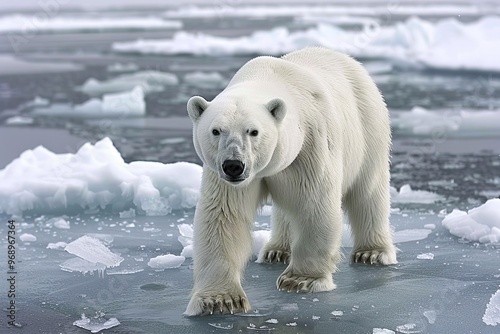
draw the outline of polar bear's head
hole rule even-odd
[[[188,101],[187,106],[188,113],[194,124],[194,145],[197,153],[203,162],[223,179],[233,185],[245,184],[250,181],[256,176],[267,176],[271,169],[276,168],[270,163],[276,153],[280,135],[279,128],[286,114],[285,102],[278,98],[268,99],[264,102],[257,99],[246,98],[242,99],[227,97],[217,97],[211,103],[198,96],[194,96]]]

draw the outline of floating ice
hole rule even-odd
[[[400,64],[417,67],[493,71],[500,71],[500,48],[492,48],[491,45],[497,45],[500,41],[500,17],[488,16],[471,23],[463,23],[453,18],[432,22],[415,17],[410,18],[402,23],[398,22],[391,26],[368,25],[361,31],[346,29],[330,24],[320,23],[316,27],[292,32],[283,26],[267,31],[259,31],[247,36],[232,38],[214,36],[200,33],[177,32],[171,39],[157,40],[140,40],[132,42],[118,42],[113,44],[113,50],[120,52],[129,52],[149,54],[180,54],[213,55],[253,54],[280,55],[307,46],[321,46],[345,52],[354,56],[366,58],[386,58]]]
[[[430,324],[434,324],[436,320],[437,316],[437,312],[434,310],[426,310],[428,311],[424,311],[423,314],[427,319],[429,323]]]
[[[100,81],[93,78],[89,79],[81,86],[75,89],[80,90],[91,96],[99,96],[103,94],[114,93],[129,91],[137,87],[141,87],[143,92],[147,95],[152,92],[159,92],[163,91],[165,86],[178,85],[178,77],[174,74],[151,70],[147,70],[134,73],[121,75],[105,81]]]
[[[391,122],[394,133],[405,134],[423,135],[436,134],[457,137],[498,137],[500,133],[500,110],[446,110],[430,111],[420,107],[414,107],[410,112],[395,112],[391,113]]]
[[[93,145],[86,143],[74,154],[56,154],[40,146],[32,150],[27,150],[0,172],[0,211],[9,214],[19,214],[25,211],[33,211],[38,213],[71,212],[82,212],[88,209],[109,209],[119,212],[126,208],[134,207],[137,212],[148,215],[167,215],[172,209],[191,208],[196,205],[199,195],[202,167],[189,163],[164,164],[155,162],[125,162],[108,137]]]
[[[90,18],[80,17],[61,17],[57,15],[52,18],[45,17],[41,20],[36,18],[36,16],[20,15],[8,15],[0,17],[0,33],[24,33],[27,31],[35,31],[36,33],[47,32],[65,32],[69,31],[88,32],[96,32],[108,30],[123,30],[127,31],[136,30],[173,29],[182,28],[182,22],[178,21],[164,20],[159,18],[149,17],[140,18],[138,17],[94,17]]]
[[[136,86],[131,91],[118,93],[107,94],[103,95],[102,99],[96,98],[92,98],[81,104],[77,105],[73,105],[66,103],[55,103],[48,107],[35,108],[32,112],[33,115],[48,116],[59,116],[85,118],[104,117],[120,117],[141,116],[145,115],[146,109],[146,104],[144,98],[144,92],[142,86]]]
[[[60,62],[36,61],[30,61],[22,59],[19,59],[13,56],[6,54],[0,54],[0,64],[3,64],[0,67],[0,74],[5,75],[22,74],[49,73],[61,72],[78,71],[84,68],[82,65],[71,63],[59,61]]]
[[[107,67],[107,71],[110,72],[131,72],[139,70],[139,66],[133,63],[124,63],[126,64],[119,63],[115,63],[108,66]]]
[[[221,74],[217,72],[193,72],[185,75],[184,77],[184,81],[191,86],[202,88],[221,88],[225,86],[227,82],[225,78]]]
[[[343,311],[337,310],[333,311],[330,313],[334,316],[338,317],[343,316]]]
[[[297,323],[295,322],[289,322],[291,323],[286,323],[286,326],[295,327],[297,326]]]
[[[166,254],[168,255],[163,255],[152,258],[148,261],[148,266],[149,266],[154,269],[160,270],[167,269],[176,268],[180,267],[185,260],[185,256],[178,256],[170,254]]]
[[[425,224],[424,227],[426,229],[435,229],[436,227],[436,225],[434,224]]]
[[[73,325],[91,331],[91,333],[97,333],[103,330],[112,328],[121,324],[116,318],[111,318],[107,320],[99,318],[87,318],[83,313],[81,319],[74,322]]]
[[[391,199],[392,203],[409,203],[430,204],[435,202],[444,200],[444,197],[435,193],[421,190],[412,190],[410,185],[406,184],[400,188],[399,193],[395,188],[391,187],[390,192],[391,190]]]
[[[278,320],[274,318],[272,318],[265,321],[267,323],[277,324],[278,322]]]
[[[49,243],[46,248],[48,249],[59,250],[64,250],[67,245],[67,243],[65,242],[57,242],[55,243]]]
[[[10,125],[26,125],[33,124],[34,121],[33,118],[24,116],[12,116],[5,120],[5,124]]]
[[[70,229],[70,223],[64,219],[62,218],[58,218],[53,222],[53,226],[60,229]]]
[[[25,104],[26,107],[31,107],[46,106],[50,104],[50,101],[47,99],[39,96],[35,96],[35,97],[33,100],[29,101],[26,103]]]
[[[208,323],[210,326],[218,329],[229,330],[233,329],[233,323],[231,322],[225,322],[221,323]]]
[[[124,259],[117,254],[111,252],[100,240],[90,236],[85,235],[73,241],[66,246],[65,249],[68,253],[75,255],[87,261],[94,263],[102,264],[108,267],[115,267],[119,265]]]
[[[407,334],[420,333],[420,331],[416,329],[417,325],[413,323],[406,323],[408,324],[401,325],[396,327],[396,332],[401,333]]]
[[[121,218],[131,218],[136,216],[135,210],[132,208],[130,209],[125,211],[119,212],[120,219]]]
[[[483,322],[487,324],[488,325],[495,326],[500,323],[500,290],[496,290],[498,291],[492,295],[488,304],[487,305],[485,312],[483,316]]]
[[[36,236],[32,235],[34,234],[25,233],[23,234],[21,234],[19,238],[22,242],[33,242],[37,240]]]
[[[92,276],[96,271],[102,277],[107,266],[101,263],[94,263],[78,257],[73,258],[69,259],[59,265],[62,270],[68,272],[79,272],[85,275],[85,274],[90,273]]]
[[[389,329],[381,328],[373,328],[373,332],[371,333],[376,334],[395,334],[395,332]]]
[[[432,233],[432,230],[426,229],[406,229],[408,230],[403,230],[397,231],[394,233],[393,240],[394,243],[400,243],[414,241],[422,240],[428,237],[429,234]]]
[[[450,232],[452,234],[458,237],[473,241],[478,241],[481,243],[500,243],[500,199],[496,198],[489,200],[481,206],[472,209],[467,212],[455,209],[443,219],[442,223]]]
[[[417,255],[417,259],[429,260],[433,260],[434,258],[434,254],[432,253],[425,253]]]

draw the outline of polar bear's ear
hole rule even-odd
[[[285,103],[282,99],[278,98],[275,98],[271,100],[266,104],[266,107],[274,118],[279,122],[281,122],[284,118],[286,114],[286,107]]]
[[[197,121],[203,112],[205,111],[209,104],[203,97],[197,96],[193,96],[188,100],[187,105],[188,114],[190,118],[191,118],[193,122]]]

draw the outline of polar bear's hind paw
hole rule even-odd
[[[336,286],[333,282],[331,275],[328,277],[312,277],[290,274],[292,273],[284,273],[277,279],[277,286],[278,290],[282,291],[293,292],[291,291],[300,292],[315,292],[330,291],[336,288]]]

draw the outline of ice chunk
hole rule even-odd
[[[119,265],[124,259],[117,254],[111,252],[100,240],[90,236],[85,235],[85,236],[79,238],[68,244],[65,249],[67,252],[78,256],[83,259],[93,263],[99,263],[104,265],[107,267],[115,267]]]
[[[430,204],[435,202],[444,200],[443,196],[436,194],[432,192],[420,190],[413,190],[409,184],[406,184],[401,187],[399,193],[395,188],[391,187],[391,201],[394,203],[411,203]]]
[[[42,106],[46,106],[50,104],[50,102],[48,99],[40,97],[41,96],[35,96],[35,98],[24,105],[26,107],[33,107]]]
[[[265,321],[267,323],[277,324],[278,322],[278,320],[274,318],[272,318]]]
[[[487,304],[485,312],[482,319],[484,323],[488,325],[495,326],[499,324],[500,324],[500,288],[497,292],[492,295],[488,304]]]
[[[406,323],[408,324],[401,325],[396,327],[396,332],[401,333],[408,334],[419,333],[422,331],[417,330],[417,325],[413,323]]]
[[[69,272],[79,272],[85,275],[85,274],[89,273],[92,275],[96,270],[99,275],[103,277],[105,269],[107,268],[105,264],[99,263],[91,262],[84,259],[78,257],[74,257],[63,262],[60,266],[61,270]]]
[[[425,253],[417,255],[417,259],[432,260],[434,259],[434,254],[432,253]]]
[[[63,242],[57,242],[55,243],[49,243],[46,248],[48,249],[59,250],[64,250],[67,245],[67,243]]]
[[[431,68],[492,71],[500,71],[500,48],[491,48],[491,45],[497,45],[500,26],[500,17],[492,16],[483,17],[474,22],[463,23],[451,17],[434,22],[412,16],[405,21],[383,26],[377,25],[376,34],[372,30],[362,31],[345,28],[327,23],[319,23],[315,27],[292,31],[285,27],[279,27],[266,31],[258,31],[247,36],[235,37],[223,37],[196,32],[176,32],[171,39],[151,40],[139,40],[131,42],[116,42],[112,47],[115,51],[151,54],[187,54],[216,56],[223,55],[248,55],[252,54],[281,55],[306,46],[321,46],[344,52],[356,57],[365,58],[386,58],[396,63],[419,68]]]
[[[120,219],[121,218],[131,218],[136,216],[135,210],[132,208],[130,209],[125,211],[119,212]]]
[[[429,323],[430,324],[434,324],[436,320],[437,316],[437,314],[435,310],[426,310],[428,311],[424,311],[423,314],[427,319]]]
[[[103,330],[112,328],[117,326],[121,324],[116,318],[111,318],[107,320],[100,318],[87,318],[83,313],[81,319],[74,322],[73,325],[88,330],[92,333],[98,333]]]
[[[107,71],[110,72],[133,72],[139,70],[139,66],[133,63],[124,63],[126,64],[119,63],[115,63],[108,66],[107,67]]]
[[[396,243],[400,243],[414,241],[422,240],[428,237],[429,234],[432,233],[432,230],[426,229],[406,229],[408,230],[403,230],[397,231],[394,233],[393,242]]]
[[[149,260],[148,265],[149,266],[154,269],[160,270],[167,269],[176,268],[180,267],[185,260],[185,256],[178,256],[170,254],[166,254],[168,255],[163,255],[152,258]]]
[[[478,241],[482,243],[500,243],[500,199],[496,198],[489,200],[481,206],[472,209],[467,212],[455,209],[443,219],[442,223],[444,227],[448,229],[452,235],[474,241]]]
[[[134,86],[131,91],[126,92],[105,94],[102,99],[93,98],[83,103],[74,106],[64,103],[60,103],[52,104],[50,107],[36,108],[32,111],[32,115],[51,116],[60,116],[86,118],[99,117],[116,117],[141,116],[145,114],[146,106],[144,98],[144,92],[142,86]]]
[[[343,316],[343,311],[337,310],[333,311],[330,313],[334,316],[338,317]]]
[[[286,323],[286,326],[295,327],[297,326],[297,323],[295,322],[289,322],[291,323]]]
[[[126,164],[108,137],[93,145],[86,143],[74,154],[56,154],[41,146],[24,152],[0,172],[0,211],[9,214],[20,214],[24,211],[36,209],[35,213],[56,213],[62,210],[74,212],[82,212],[86,210],[106,209],[114,207],[124,208],[131,207],[140,212],[149,215],[166,214],[175,209],[190,208],[196,205],[199,195],[202,167],[191,163],[178,163],[168,164],[138,161]]]
[[[160,18],[150,17],[95,17],[63,16],[58,15],[50,16],[46,16],[42,19],[34,20],[32,15],[24,15],[17,14],[13,15],[7,15],[0,17],[0,33],[13,32],[22,32],[26,30],[32,30],[38,33],[49,32],[66,32],[70,31],[87,32],[99,32],[105,30],[115,30],[131,31],[129,30],[177,29],[182,27],[182,22],[175,20],[164,20]]]
[[[24,116],[14,116],[10,117],[5,120],[5,124],[10,125],[26,125],[33,124],[34,121],[33,118]]]
[[[22,242],[33,242],[37,240],[36,236],[32,235],[34,234],[25,233],[23,234],[21,234],[19,238]]]
[[[221,323],[209,323],[207,324],[213,327],[218,329],[229,330],[233,329],[233,323],[231,322],[225,322]]]
[[[174,74],[150,70],[152,71],[141,71],[130,74],[124,74],[108,80],[106,81],[100,81],[93,78],[88,79],[83,85],[76,88],[92,96],[99,96],[103,94],[116,93],[133,90],[136,87],[140,87],[144,93],[146,95],[153,92],[159,92],[163,91],[165,86],[178,85],[178,77]]]
[[[410,112],[391,112],[391,124],[395,133],[403,134],[426,135],[434,134],[438,133],[443,135],[457,137],[484,137],[497,136],[500,131],[500,110],[438,110],[432,111],[419,107],[414,107]]]
[[[257,257],[259,255],[260,251],[269,240],[271,235],[271,231],[263,230],[259,230],[261,231],[254,231],[252,232],[253,242],[253,248],[252,252],[253,256]]]
[[[424,227],[426,229],[435,229],[436,227],[436,225],[434,224],[425,224]]]
[[[227,82],[225,78],[221,74],[217,72],[198,72],[187,73],[184,77],[184,81],[191,86],[202,88],[221,88],[225,86]]]
[[[395,332],[389,329],[381,328],[373,328],[373,332],[371,333],[376,334],[395,334]]]
[[[53,222],[53,226],[60,229],[70,229],[70,223],[64,219],[62,218],[58,218]]]

